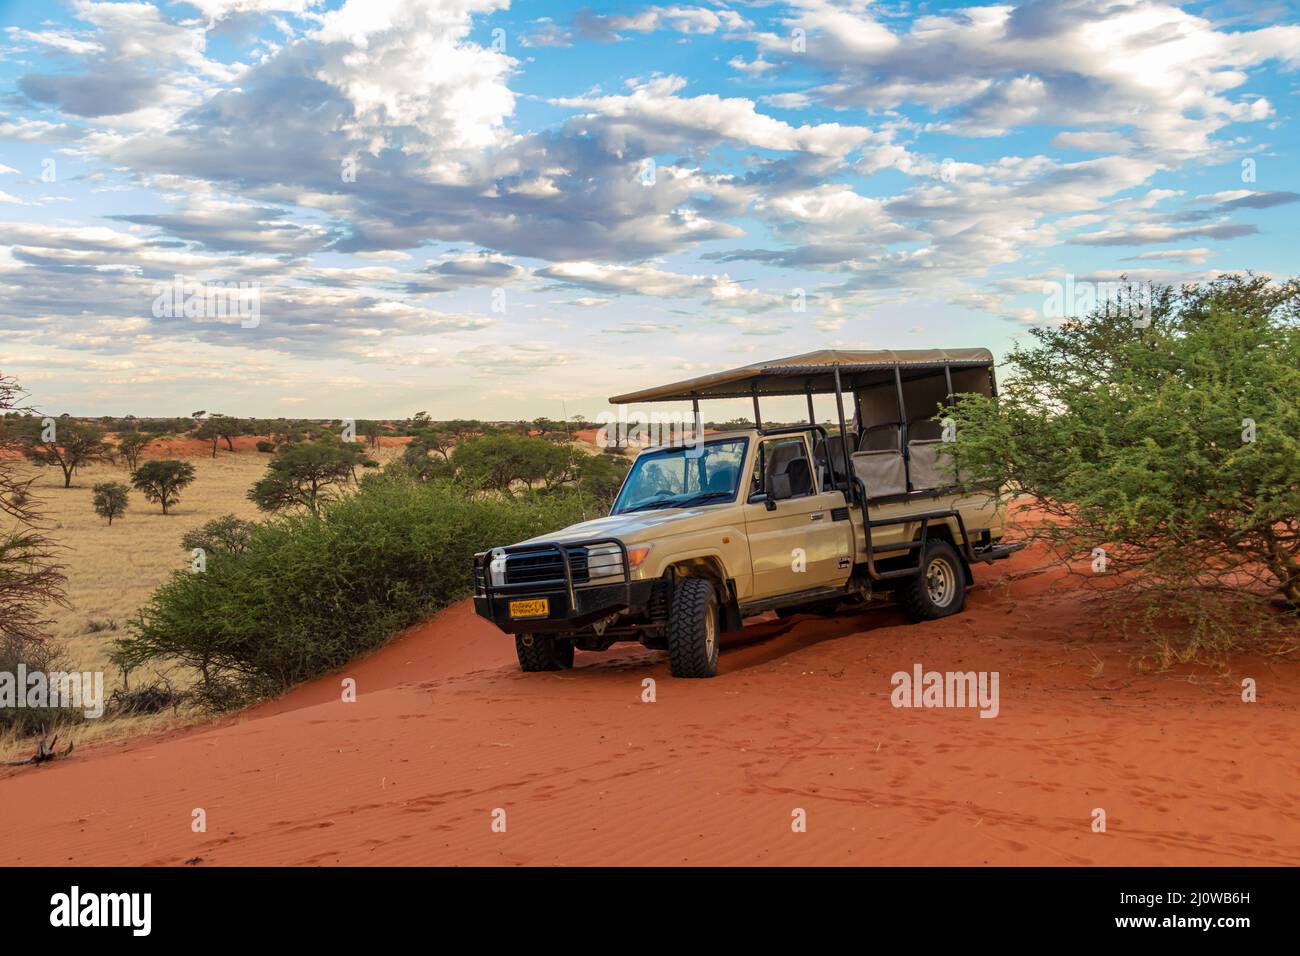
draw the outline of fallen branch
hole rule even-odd
[[[11,766],[18,766],[39,764],[70,755],[73,750],[74,745],[70,742],[65,750],[60,753],[56,751],[55,747],[58,737],[49,738],[43,733],[37,741],[36,752],[29,758],[22,760],[4,761],[2,765]]]

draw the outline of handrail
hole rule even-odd
[[[865,513],[863,523],[868,576],[873,580],[884,580],[908,575],[919,572],[928,540],[929,521],[950,518],[956,518],[961,539],[958,544],[969,562],[975,563],[976,559],[961,513],[950,509],[871,520]],[[906,550],[919,550],[921,554],[916,567],[880,573],[875,564],[875,549],[871,533],[872,528],[911,523],[921,521],[921,534],[918,540],[885,546],[886,551]]]

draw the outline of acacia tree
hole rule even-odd
[[[138,467],[140,455],[155,436],[144,432],[135,431],[124,433],[118,437],[117,446],[117,451],[126,465],[128,471],[134,471]]]
[[[358,433],[364,438],[367,445],[372,448],[378,448],[380,439],[385,430],[381,422],[374,420],[363,420],[356,423]]]
[[[193,481],[196,475],[194,466],[190,463],[177,460],[156,460],[143,463],[131,476],[132,485],[143,494],[149,501],[160,504],[164,515],[168,514],[168,509],[179,502],[181,491]]]
[[[516,483],[522,483],[531,490],[538,482],[550,487],[565,479],[572,464],[572,450],[541,438],[502,433],[466,440],[456,446],[451,457],[458,481],[473,489],[497,491],[510,496]]]
[[[1026,496],[1042,517],[1028,532],[1049,542],[1066,560],[1090,556],[1134,588],[1216,594],[1221,598],[1274,594],[1300,607],[1300,383],[1300,281],[1273,284],[1265,277],[1234,274],[1207,284],[1154,290],[1148,311],[1134,308],[1135,288],[1080,320],[1033,331],[1034,347],[1017,347],[1006,360],[1012,373],[997,399],[964,395],[950,413],[957,423],[956,462],[966,476],[1007,479],[1004,497]]]
[[[220,433],[210,420],[205,420],[191,433],[194,438],[204,441],[209,441],[211,448],[211,458],[216,459],[219,442],[221,437]]]
[[[26,419],[6,417],[0,419],[0,512],[7,516],[6,529],[0,533],[0,643],[27,658],[26,648],[40,642],[45,608],[52,603],[67,606],[63,588],[66,580],[56,554],[56,547],[45,535],[41,526],[42,516],[32,500],[29,488],[34,478],[19,476],[15,468],[15,452],[26,447]],[[25,395],[14,379],[0,373],[0,411],[21,415],[30,412],[23,404]]]
[[[209,553],[241,554],[246,550],[257,527],[255,522],[243,520],[232,514],[227,514],[218,518],[212,519],[199,528],[189,531],[182,537],[181,546],[187,552],[199,547]]]
[[[438,464],[447,464],[455,439],[448,429],[437,428],[428,428],[415,433],[403,451],[402,458],[403,463],[410,467],[422,478],[428,477],[437,470]]]
[[[194,437],[209,441],[211,445],[211,455],[215,460],[219,442],[224,440],[229,451],[234,452],[233,438],[245,433],[246,429],[245,423],[239,419],[224,415],[214,414],[202,423],[193,433]]]
[[[317,514],[323,503],[336,497],[340,486],[352,476],[355,465],[359,463],[358,448],[334,442],[319,441],[284,446],[268,466],[267,474],[253,485],[247,496],[263,511],[275,512],[294,507],[305,507]]]
[[[127,509],[129,498],[129,487],[119,482],[96,483],[93,487],[93,496],[92,501],[94,509],[99,516],[106,519],[110,528],[114,519],[123,515]]]
[[[79,467],[92,462],[111,460],[111,450],[105,439],[105,432],[96,425],[65,418],[44,421],[33,418],[27,420],[27,439],[23,449],[25,455],[32,463],[42,466],[57,466],[62,470],[65,488],[69,488],[72,478]]]

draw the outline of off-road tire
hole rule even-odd
[[[954,548],[945,541],[935,540],[927,543],[918,574],[897,586],[894,594],[895,602],[913,623],[950,616],[963,610],[966,586],[964,565]]]
[[[679,582],[674,593],[667,631],[670,668],[671,675],[678,678],[707,678],[716,676],[719,650],[720,618],[717,591],[707,579],[687,577]]]
[[[572,668],[574,659],[574,645],[572,641],[546,634],[520,634],[515,636],[516,653],[522,672],[556,671]]]

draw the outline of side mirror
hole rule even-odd
[[[768,511],[774,511],[776,508],[776,501],[766,492],[756,492],[749,495],[747,502],[751,504],[763,504]]]

